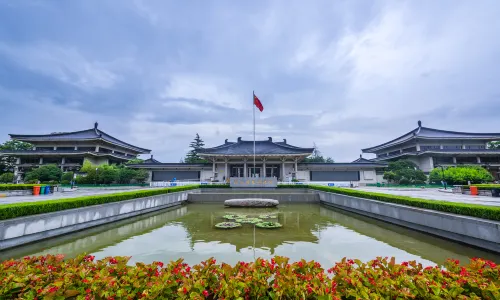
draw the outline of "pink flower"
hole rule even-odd
[[[209,293],[207,290],[205,290],[202,292],[205,297],[208,297]]]

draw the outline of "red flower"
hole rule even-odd
[[[83,283],[87,283],[90,282],[86,279],[83,279],[82,281]]]
[[[92,293],[91,292],[91,289],[89,288],[88,290],[87,288],[85,292],[88,294]]]
[[[205,290],[202,292],[205,297],[208,297],[209,293],[209,292]]]
[[[56,292],[58,289],[58,287],[51,287],[48,291],[48,293]]]
[[[407,267],[409,266],[409,263],[407,262],[402,262],[401,265]]]
[[[164,263],[162,262],[157,262],[157,264],[161,269],[164,265]]]
[[[41,294],[43,291],[43,289],[38,289],[37,292],[39,294]]]
[[[275,260],[273,259],[275,258],[271,258],[271,262],[273,265],[276,264]]]

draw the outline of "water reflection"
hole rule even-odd
[[[357,258],[366,261],[379,256],[396,256],[398,261],[409,260],[417,260],[427,265],[442,263],[447,257],[465,260],[469,257],[477,256],[499,261],[499,257],[493,254],[375,220],[313,204],[283,204],[277,209],[225,209],[219,204],[191,204],[176,209],[131,219],[31,245],[0,253],[0,259],[36,254],[59,253],[72,257],[84,252],[93,254],[100,258],[113,255],[132,256],[131,263],[176,260],[182,256],[190,265],[212,257],[231,264],[241,260],[250,261],[257,257],[269,258],[275,255],[287,256],[294,260],[305,259],[318,261],[323,264],[330,265],[344,257]],[[214,229],[215,224],[223,220],[223,215],[237,213],[257,216],[261,213],[276,212],[283,228],[270,230],[256,228],[252,225],[245,225],[241,228],[229,230]]]

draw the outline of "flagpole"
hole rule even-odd
[[[255,102],[254,104],[255,98],[255,94],[253,90],[252,104],[253,108],[253,136],[254,140],[253,145],[253,155],[254,161],[253,172],[255,178],[256,167],[255,150]]]

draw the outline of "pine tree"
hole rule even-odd
[[[202,148],[205,144],[203,140],[200,137],[198,133],[197,132],[196,136],[192,142],[191,142],[189,147],[192,148],[187,154],[185,159],[184,160],[185,163],[198,163],[209,162],[206,160],[201,158],[198,154],[198,150]]]

